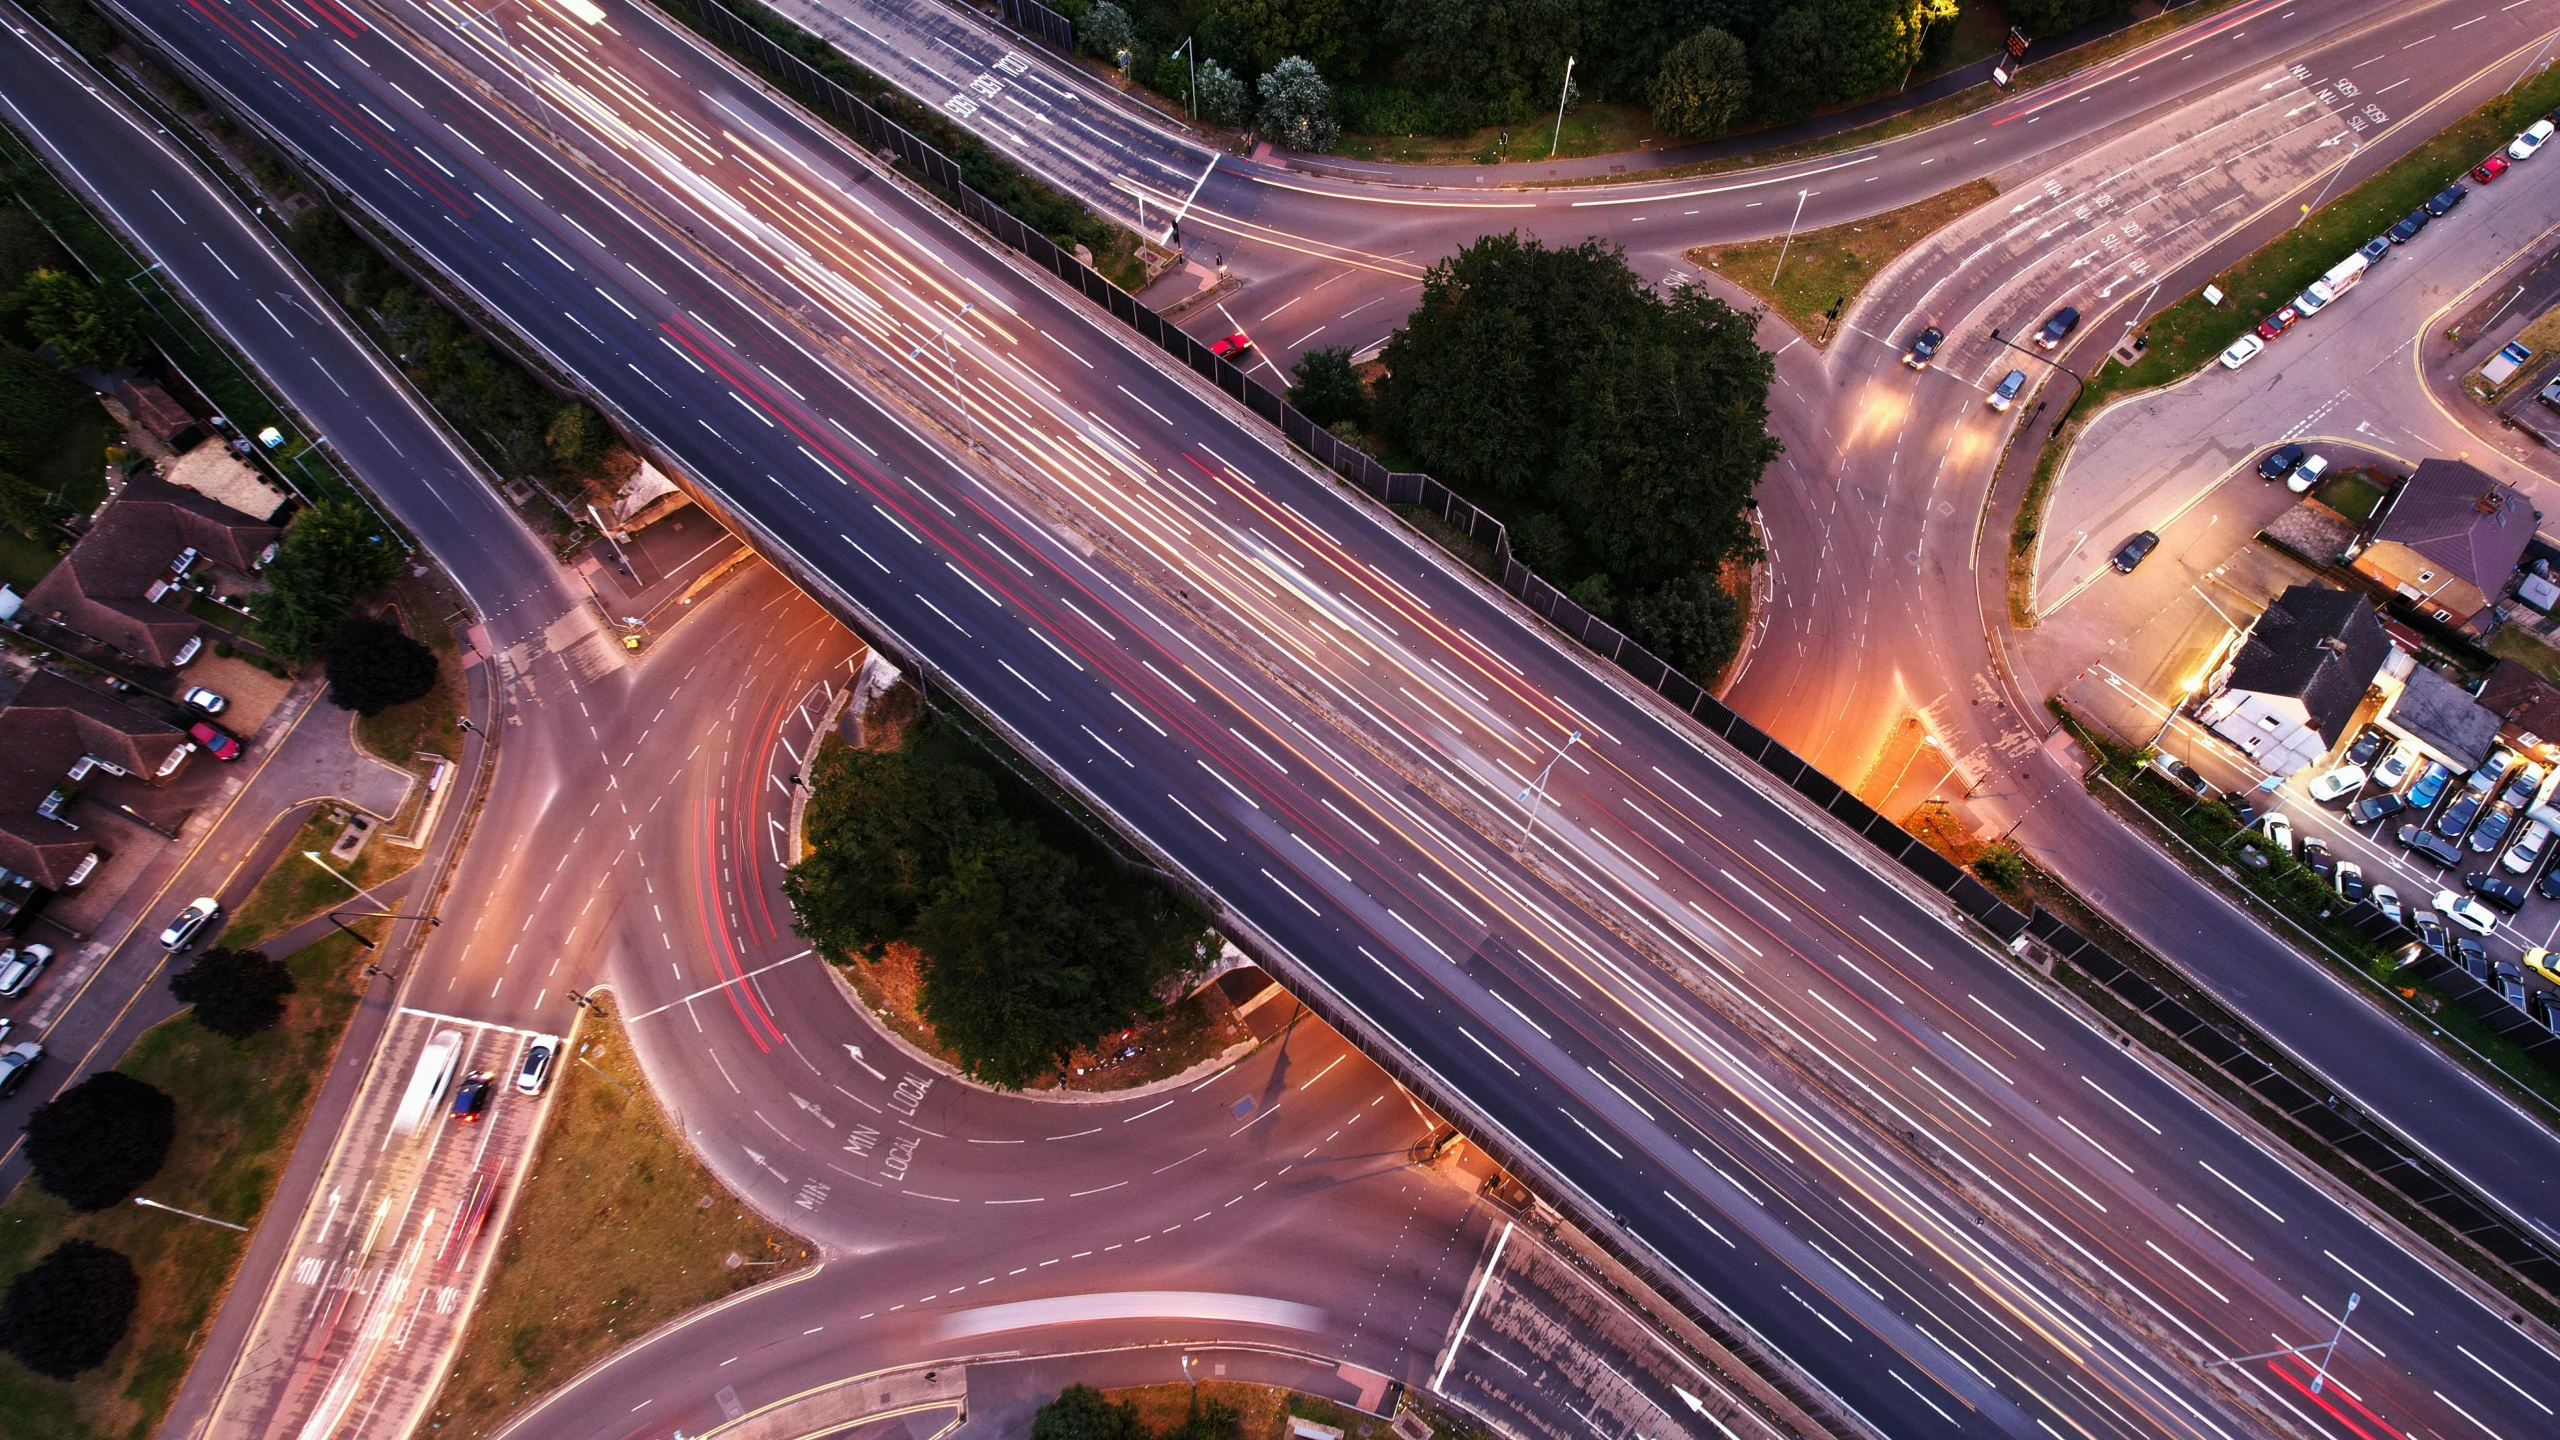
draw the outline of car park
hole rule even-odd
[[[2490,978],[2490,959],[2486,946],[2476,939],[2465,936],[2454,939],[2452,957],[2465,972],[2484,982]]]
[[[2224,368],[2236,370],[2265,350],[2265,342],[2253,334],[2244,334],[2220,354],[2219,362]]]
[[[2064,307],[2053,315],[2038,334],[2036,343],[2043,349],[2055,350],[2080,323],[2081,315],[2076,307]]]
[[[2261,459],[2257,472],[2264,481],[2284,480],[2303,460],[2306,453],[2305,447],[2298,443],[2289,443],[2272,451]]]
[[[2378,910],[2394,922],[2404,922],[2405,912],[2396,890],[2389,885],[2373,885],[2366,898]]]
[[[2128,539],[2113,555],[2110,562],[2119,573],[2130,574],[2160,544],[2160,538],[2156,533],[2146,530]]]
[[[2013,369],[2004,376],[1987,398],[1986,402],[1995,412],[2007,412],[2024,387],[2027,377],[2023,369]]]
[[[2491,155],[2473,167],[2470,173],[2474,180],[2484,185],[2493,182],[2504,174],[2510,167],[2510,162],[2502,155]]]
[[[243,752],[239,741],[224,730],[208,721],[195,721],[188,728],[189,739],[219,760],[232,761],[239,759]]]
[[[2423,207],[2430,218],[2443,218],[2459,205],[2467,195],[2467,189],[2457,182],[2429,199]]]
[[[2308,792],[2315,801],[2326,803],[2350,794],[2363,785],[2367,777],[2363,769],[2352,763],[2344,763],[2314,777],[2308,784]]]
[[[2485,936],[2494,932],[2498,922],[2498,915],[2479,899],[2449,890],[2441,890],[2433,897],[2432,908],[2452,925]]]
[[[2200,797],[2210,795],[2210,786],[2201,775],[2176,757],[2165,753],[2156,753],[2149,764],[2154,772],[2171,783]]]
[[[2412,808],[2422,811],[2434,805],[2453,774],[2450,768],[2440,762],[2431,761],[2416,783],[2409,789],[2407,797]]]
[[[2330,467],[2330,463],[2326,456],[2314,454],[2307,457],[2286,480],[2287,489],[2294,494],[2309,494],[2318,486]]]
[[[2289,818],[2279,812],[2269,814],[2258,822],[2258,829],[2267,839],[2289,855],[2294,852],[2294,838]]]
[[[461,1124],[477,1123],[489,1099],[492,1088],[492,1078],[487,1072],[475,1072],[469,1076],[456,1088],[449,1112],[452,1119]]]
[[[53,956],[52,948],[42,944],[29,944],[0,952],[0,998],[13,998],[24,993],[32,984]]]
[[[2511,160],[2519,162],[2532,158],[2560,127],[2548,118],[2536,121],[2515,137],[2507,149],[2507,155]]]
[[[515,1087],[520,1093],[530,1096],[539,1095],[547,1083],[563,1042],[559,1035],[541,1034],[532,1037],[528,1042],[516,1074]]]
[[[2357,253],[2369,264],[2377,262],[2389,253],[2393,243],[2387,234],[2368,241]]]
[[[2528,1011],[2528,1004],[2519,969],[2512,962],[2499,962],[2494,968],[2494,983],[2502,998],[2513,1008],[2520,1012]]]
[[[2333,883],[2338,894],[2351,903],[2364,899],[2367,893],[2367,887],[2360,864],[2348,861],[2341,861],[2336,864],[2333,874]]]
[[[217,899],[210,897],[199,897],[184,910],[159,934],[158,941],[166,951],[177,952],[192,944],[212,921],[220,915],[221,907]]]
[[[2404,781],[2418,758],[2418,752],[2406,743],[2394,746],[2373,769],[2372,778],[2377,785],[2396,788]]]
[[[2475,873],[2465,877],[2465,886],[2474,896],[2512,914],[2522,909],[2527,900],[2527,892],[2515,883],[2493,874]]]
[[[208,716],[220,714],[227,706],[227,698],[211,689],[199,686],[188,689],[182,697],[183,704]]]
[[[2539,819],[2529,819],[2500,859],[2501,867],[2516,875],[2530,875],[2543,857],[2553,831],[2549,824]]]
[[[1927,369],[1944,338],[1944,331],[1936,326],[1929,326],[1914,337],[1904,356],[1903,364],[1916,371]]]
[[[2348,811],[2351,823],[2359,825],[2371,824],[2410,808],[2408,799],[2395,792],[2385,791],[2356,800]]]
[[[2461,863],[2461,853],[2458,846],[2414,824],[2400,826],[2397,837],[2402,845],[2442,866],[2453,866]]]
[[[2435,827],[2436,833],[2448,840],[2458,841],[2466,834],[2486,804],[2483,795],[2478,791],[2466,789],[2440,811]]]
[[[41,1044],[30,1041],[11,1046],[0,1052],[0,1097],[11,1095],[23,1084],[28,1073],[44,1054]]]
[[[2269,340],[2276,338],[2289,329],[2300,319],[2300,313],[2287,305],[2268,315],[2255,327],[2255,333],[2260,339]]]
[[[2424,229],[2434,216],[2434,212],[2425,206],[2419,206],[2392,226],[2386,233],[2386,238],[2396,245],[2409,243]]]

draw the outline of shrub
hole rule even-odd
[[[216,656],[224,658],[233,657],[236,653],[236,648],[232,642],[226,640],[217,642],[213,648]]]
[[[1137,40],[1135,28],[1127,11],[1109,0],[1104,0],[1090,7],[1075,26],[1078,41],[1092,54],[1108,63],[1119,65],[1121,52],[1134,51]]]
[[[286,532],[278,557],[266,567],[269,588],[254,625],[271,649],[287,656],[308,659],[362,598],[388,585],[398,572],[402,551],[387,527],[358,502],[329,499],[302,513]]]
[[[1346,347],[1329,347],[1304,353],[1291,367],[1292,382],[1286,398],[1320,428],[1328,428],[1340,421],[1366,419],[1369,397],[1351,361],[1351,351]]]
[[[175,1110],[173,1098],[149,1084],[116,1070],[99,1071],[35,1110],[25,1122],[27,1157],[38,1186],[79,1211],[96,1212],[124,1201],[161,1169],[174,1138]]]
[[[428,695],[436,683],[439,665],[435,652],[405,634],[396,623],[358,615],[345,620],[331,632],[320,653],[329,682],[328,700],[335,706],[369,716]]]
[[[1227,126],[1241,123],[1247,113],[1248,97],[1244,83],[1227,67],[1215,60],[1205,60],[1199,65],[1196,82],[1200,120],[1212,125]]]
[[[216,947],[202,952],[191,964],[171,976],[169,984],[173,997],[194,1007],[195,1021],[206,1029],[239,1041],[276,1025],[283,1017],[286,997],[294,991],[295,983],[287,965],[260,952]]]
[[[1674,136],[1705,136],[1720,133],[1742,114],[1750,93],[1750,72],[1744,45],[1727,31],[1710,26],[1683,40],[1666,54],[1650,89],[1655,126]]]
[[[1340,129],[1330,112],[1330,91],[1314,65],[1303,57],[1289,56],[1262,76],[1258,86],[1260,98],[1259,127],[1264,137],[1275,144],[1304,153],[1321,153],[1329,150],[1339,141]]]
[[[103,1362],[126,1332],[138,1298],[140,1281],[129,1259],[120,1252],[75,1237],[63,1241],[37,1263],[14,1278],[0,1298],[0,1346],[35,1373],[64,1381]]]

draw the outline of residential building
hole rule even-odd
[[[2290,774],[2318,760],[2339,742],[2391,650],[2371,601],[2364,595],[2316,585],[2296,585],[2283,592],[2259,615],[2208,687],[2208,698],[2198,709],[2198,720],[2272,774]]]
[[[2477,636],[2494,626],[2493,606],[2507,588],[2541,518],[2523,494],[2459,460],[2427,459],[2393,492],[2375,518],[2369,540],[2352,562],[2355,569],[2405,599],[2425,617]]]
[[[2512,660],[2500,659],[2492,669],[2479,692],[2477,703],[2499,719],[2498,740],[2548,767],[2560,763],[2560,688]]]
[[[183,731],[63,676],[39,671],[0,710],[0,870],[15,872],[49,889],[65,889],[85,879],[101,857],[99,837],[71,815],[83,787],[103,787],[100,794],[124,784],[159,784],[178,772],[194,748]]]
[[[184,609],[191,593],[177,583],[197,566],[210,566],[244,576],[256,569],[281,532],[194,491],[148,476],[131,479],[60,562],[29,590],[22,614],[53,621],[152,666],[170,667],[201,634],[201,624]]]
[[[2415,662],[2404,652],[2395,651],[2386,667],[2386,676],[2405,671],[2376,721],[2386,732],[2411,744],[2423,754],[2458,771],[2471,771],[2482,764],[2502,737],[2501,716],[2475,700],[2462,686]]]

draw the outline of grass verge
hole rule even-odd
[[[1397,164],[1494,165],[1543,163],[1549,160],[1630,153],[1674,143],[1654,129],[1650,109],[1640,105],[1598,102],[1578,106],[1565,116],[1560,132],[1550,124],[1527,122],[1517,126],[1484,126],[1464,136],[1345,134],[1331,154],[1335,157]],[[1553,153],[1536,145],[1537,139],[1548,139]]]
[[[558,1088],[540,1146],[443,1389],[433,1405],[428,1430],[448,1440],[492,1434],[521,1406],[544,1395],[597,1358],[683,1314],[807,1264],[812,1253],[799,1238],[766,1224],[706,1170],[656,1101],[617,1023],[589,1021],[572,1044],[574,1058],[554,1071]]]
[[[371,888],[413,867],[424,852],[370,841],[351,866],[314,864],[303,852],[319,853],[324,859],[344,828],[344,823],[330,818],[333,807],[323,804],[302,826],[265,875],[235,911],[220,934],[223,945],[250,950],[333,908],[381,909],[357,894],[358,888]]]
[[[1183,1427],[1197,1403],[1219,1403],[1236,1415],[1235,1440],[1286,1440],[1293,1418],[1340,1430],[1347,1440],[1389,1440],[1394,1431],[1390,1422],[1316,1396],[1279,1387],[1220,1380],[1202,1380],[1196,1389],[1180,1383],[1103,1390],[1106,1401],[1133,1405],[1145,1434],[1167,1437]],[[1436,1435],[1453,1440],[1485,1440],[1486,1431],[1465,1413],[1414,1390],[1406,1390],[1403,1402],[1418,1412]]]
[[[1824,316],[1833,305],[1845,308],[1886,265],[1926,237],[1998,196],[1997,186],[1989,179],[1976,179],[1896,210],[1850,223],[1795,233],[1791,241],[1780,239],[1690,250],[1687,258],[1765,301],[1810,341],[1826,343]]]
[[[2520,626],[2503,625],[2490,633],[2484,644],[2492,655],[2518,663],[2548,681],[2560,684],[2560,651],[2534,637]]]
[[[141,1193],[167,1204],[251,1225],[269,1199],[358,997],[348,980],[361,955],[351,938],[336,935],[289,958],[298,985],[281,1026],[242,1043],[214,1036],[183,1014],[145,1033],[116,1067],[174,1096],[178,1106],[178,1134],[166,1164]],[[0,1356],[0,1430],[15,1440],[80,1440],[148,1436],[167,1410],[246,1245],[246,1235],[129,1205],[81,1216],[27,1182],[0,1204],[0,1284],[25,1269],[65,1238],[80,1237],[124,1252],[141,1276],[140,1300],[130,1332],[101,1366],[64,1383],[37,1376]]]

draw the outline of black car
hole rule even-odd
[[[2128,539],[2114,554],[2111,561],[2114,568],[2120,573],[2130,574],[2160,543],[2160,537],[2154,532],[2144,531]]]
[[[2368,265],[2376,263],[2387,255],[2391,247],[2391,241],[2385,234],[2367,242],[2357,253],[2365,259]]]
[[[2423,207],[2431,218],[2442,218],[2458,206],[2467,195],[2467,188],[2456,182],[2428,200]]]
[[[2469,846],[2476,853],[2486,854],[2495,850],[2507,835],[2517,813],[2513,807],[2502,802],[2492,807],[2482,818],[2469,839]]]
[[[2064,307],[2049,319],[2037,337],[2037,342],[2043,349],[2054,350],[2076,327],[2081,317],[2076,307]]]
[[[450,1109],[451,1119],[460,1124],[472,1124],[478,1121],[492,1091],[492,1077],[486,1073],[473,1073],[457,1088]]]
[[[2221,802],[2230,812],[2237,827],[2242,830],[2253,829],[2257,823],[2260,814],[2255,807],[2237,793],[2226,793]]]
[[[2465,875],[2464,882],[2466,889],[2484,901],[2510,913],[2520,910],[2528,898],[2523,888],[2502,877],[2484,873]]]
[[[2408,824],[2400,827],[2397,833],[2401,844],[2442,866],[2452,866],[2460,863],[2462,857],[2458,846],[2415,824]]]
[[[2434,217],[2426,206],[2422,206],[2413,210],[2387,231],[2387,237],[2393,244],[2406,244],[2415,238]]]
[[[2536,883],[2536,889],[2543,898],[2560,901],[2560,865],[2546,867]]]
[[[2290,443],[2275,450],[2265,457],[2258,468],[2258,472],[2263,480],[2276,481],[2285,479],[2299,466],[2305,457],[2305,447],[2299,443]]]
[[[2475,979],[2486,982],[2491,974],[2490,958],[2484,944],[2476,938],[2465,936],[2454,939],[2454,958]]]
[[[2445,807],[2436,824],[2437,833],[2449,840],[2458,839],[2466,832],[2482,808],[2484,797],[2478,792],[2467,790]]]
[[[2347,754],[2347,762],[2358,767],[2368,767],[2384,745],[2387,738],[2379,729],[2367,728],[2353,744]]]
[[[2450,939],[2448,929],[2430,913],[2422,912],[2412,916],[2408,925],[2420,944],[2439,957],[2445,957]]]
[[[2410,808],[2409,800],[2395,792],[2386,792],[2356,801],[2349,809],[2350,821],[2355,824],[2369,824]]]
[[[2297,841],[2297,857],[2325,883],[2329,881],[2337,863],[2324,841],[2312,836],[2304,836]]]
[[[1939,327],[1931,326],[1926,328],[1913,339],[1904,358],[1906,366],[1918,370],[1925,370],[1943,341],[1945,332]]]

